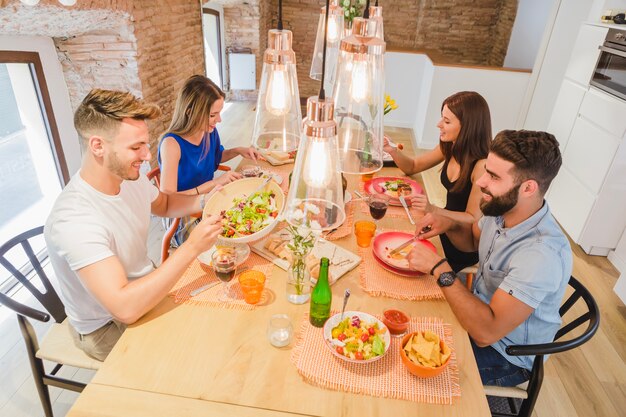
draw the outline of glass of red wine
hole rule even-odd
[[[373,194],[369,196],[368,202],[370,213],[376,224],[376,233],[378,234],[380,230],[379,221],[381,219],[385,216],[389,203],[389,197],[385,194]]]
[[[219,301],[223,302],[227,302],[231,300],[228,283],[234,278],[236,271],[236,258],[237,258],[235,250],[231,248],[221,248],[214,252],[211,257],[213,270],[218,279],[222,282],[222,291],[218,298]]]

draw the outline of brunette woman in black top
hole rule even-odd
[[[476,180],[482,176],[490,142],[492,138],[490,112],[487,102],[479,93],[466,91],[457,93],[445,99],[442,105],[441,118],[437,126],[440,130],[440,141],[437,147],[414,158],[402,154],[397,148],[390,146],[386,139],[384,150],[391,154],[396,164],[405,174],[410,175],[424,171],[443,162],[441,170],[441,181],[447,192],[446,206],[442,208],[431,205],[425,195],[414,197],[411,202],[414,207],[425,212],[437,211],[462,222],[472,223],[482,216],[479,206],[481,195],[480,187],[475,185]],[[455,272],[475,264],[478,260],[477,252],[462,252],[455,248],[445,234],[440,236],[445,255]]]

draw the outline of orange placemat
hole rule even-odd
[[[227,302],[222,302],[218,298],[222,290],[222,283],[206,290],[191,298],[191,292],[207,284],[214,282],[219,281],[210,267],[202,264],[197,260],[194,260],[179,280],[170,291],[169,296],[173,297],[175,303],[184,303],[209,306],[216,306],[244,310],[252,310],[258,306],[264,305],[268,297],[268,287],[274,265],[258,255],[251,253],[249,258],[237,269],[243,273],[244,268],[258,270],[262,272],[266,275],[266,288],[260,302],[256,305],[247,304],[244,299],[243,295],[236,276],[233,279],[229,284],[231,300]]]
[[[439,335],[452,350],[452,355],[448,366],[439,376],[432,378],[420,378],[411,374],[402,362],[400,352],[402,339],[393,337],[387,354],[380,360],[366,364],[349,363],[333,355],[323,340],[323,329],[313,327],[308,321],[308,315],[305,314],[291,357],[292,362],[306,382],[328,389],[374,396],[437,404],[452,404],[455,397],[460,397],[459,374],[452,336],[451,325],[443,323],[442,319],[431,317],[415,317],[410,320],[409,332],[428,329]]]
[[[374,257],[371,248],[359,248],[358,252],[363,261],[359,265],[360,281],[360,285],[363,290],[369,294],[375,296],[384,296],[397,299],[406,300],[417,300],[440,299],[445,298],[434,277],[430,275],[424,275],[416,277],[404,277],[384,269]]]

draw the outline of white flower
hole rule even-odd
[[[302,204],[302,200],[298,199],[293,199],[290,205],[291,208],[295,208],[301,205]]]
[[[343,6],[346,7],[350,6],[350,0],[344,0],[343,2]]]
[[[319,222],[315,220],[312,220],[310,223],[310,228],[311,228],[313,232],[321,232],[322,227],[321,226]]]
[[[365,3],[365,0],[359,0],[359,4],[362,5],[366,4]]]
[[[319,207],[313,204],[309,203],[305,203],[304,208],[306,209],[304,210],[316,215],[320,213],[320,211]]]
[[[298,226],[297,231],[298,235],[302,236],[303,237],[307,237],[310,233],[310,229],[307,227],[303,225],[299,225],[301,226]]]
[[[349,17],[350,14],[348,10],[347,11],[346,9],[344,13],[345,17]]]
[[[305,215],[303,211],[299,209],[296,210],[291,213],[291,214],[290,218],[295,221],[301,220],[304,219]]]

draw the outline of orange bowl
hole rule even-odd
[[[424,378],[429,378],[434,377],[442,373],[449,364],[451,358],[451,354],[441,366],[433,368],[422,365],[418,363],[417,364],[410,360],[405,352],[404,347],[412,336],[417,334],[419,332],[407,333],[404,337],[403,336],[400,352],[403,364],[406,366],[410,373],[416,376]],[[440,349],[442,349],[445,344],[443,340],[440,340]]]

